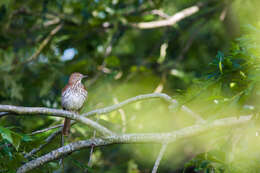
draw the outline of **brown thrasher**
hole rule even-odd
[[[82,79],[88,76],[86,75],[82,75],[81,73],[75,72],[71,74],[67,85],[63,88],[62,93],[62,98],[61,100],[63,109],[74,112],[77,112],[83,105],[87,97],[87,93],[88,94],[84,86],[81,82]],[[69,118],[65,118],[64,124],[62,132],[63,135],[66,136],[69,134],[70,128],[70,120]]]

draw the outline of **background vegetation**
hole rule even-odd
[[[221,132],[211,132],[195,139],[183,141],[168,147],[165,155],[160,165],[159,172],[257,172],[259,168],[259,140],[258,133],[259,91],[260,15],[259,10],[260,4],[258,0],[207,0],[202,1],[194,0],[94,0],[83,1],[77,0],[0,0],[0,103],[13,105],[61,108],[60,97],[61,90],[65,85],[70,74],[75,71],[88,74],[89,78],[84,83],[89,93],[89,98],[81,112],[85,112],[113,104],[139,94],[158,92],[166,93],[189,107],[209,122],[219,118],[251,114],[255,117],[247,127],[229,129],[229,135],[221,136]],[[159,100],[151,100],[130,105],[119,111],[99,116],[96,120],[117,132],[125,131],[129,133],[148,132],[167,132],[192,125],[195,121],[175,107],[169,112],[168,106]],[[54,130],[34,135],[30,135],[34,131],[62,123],[63,118],[40,116],[0,116],[0,172],[13,172],[26,161],[24,154],[39,146]],[[93,155],[93,166],[89,172],[124,172],[133,173],[150,172],[161,146],[153,144],[137,144],[135,145],[114,145],[96,148]],[[170,26],[147,29],[137,28],[136,23],[162,20],[194,5],[201,6],[197,12]],[[64,172],[83,172],[87,165],[90,150],[86,149],[73,153],[64,159]],[[90,138],[94,135],[92,129],[77,124],[72,128],[72,132],[67,142]],[[62,172],[56,160],[45,165],[33,172]],[[58,136],[52,143],[33,156],[33,159],[60,146],[60,140]],[[122,124],[122,115],[126,118]]]

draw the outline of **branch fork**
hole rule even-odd
[[[227,118],[216,120],[210,123],[198,123],[192,126],[175,131],[166,133],[155,133],[133,134],[116,134],[100,124],[90,119],[89,118],[95,115],[105,114],[113,111],[118,110],[127,105],[138,101],[150,99],[159,98],[171,104],[178,104],[177,100],[173,99],[168,95],[161,93],[154,93],[152,94],[146,94],[133,97],[114,105],[99,109],[94,110],[83,114],[81,116],[71,112],[58,109],[54,109],[41,107],[26,107],[7,105],[0,105],[0,112],[11,113],[10,115],[41,115],[62,117],[74,120],[72,124],[79,122],[85,124],[101,134],[101,138],[94,138],[86,140],[74,142],[66,145],[28,162],[18,168],[17,173],[23,173],[29,171],[46,163],[60,158],[68,154],[84,148],[98,147],[113,144],[121,144],[144,143],[155,143],[162,144],[162,148],[158,156],[153,169],[153,173],[157,171],[160,162],[168,144],[184,139],[193,137],[217,128],[226,128],[248,123],[253,115],[243,116],[239,118],[235,117]],[[46,139],[44,144],[41,145],[24,156],[27,159],[47,145],[60,133],[62,129],[62,125],[54,127],[61,127],[61,128],[52,134]],[[184,111],[200,122],[205,122],[205,120],[199,115],[195,113],[186,106],[182,105],[180,110]],[[40,132],[44,132],[47,130],[43,130]],[[52,127],[47,129],[53,129]]]

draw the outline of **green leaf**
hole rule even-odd
[[[222,62],[224,58],[224,54],[220,51],[218,51],[216,58],[218,59],[219,63],[218,62],[219,69],[221,73],[222,75],[223,73],[223,66]]]
[[[207,166],[211,163],[207,160],[205,160],[201,162],[200,167],[203,168],[207,168]]]
[[[223,73],[222,62],[220,60],[219,63],[219,69],[221,73],[222,75]]]
[[[8,7],[11,2],[11,0],[1,0],[0,5],[0,6],[5,5]]]
[[[31,136],[26,135],[22,135],[22,139],[21,140],[25,142],[29,142],[34,140],[30,137]]]
[[[0,133],[3,139],[7,140],[10,143],[14,146],[16,150],[18,150],[21,142],[22,136],[17,133],[14,132],[7,128],[1,127],[0,125]]]
[[[217,54],[216,58],[217,57],[219,61],[222,61],[224,59],[224,55],[220,50],[219,52],[218,50]]]
[[[13,157],[12,153],[10,149],[6,144],[3,148],[4,153],[8,155],[10,159],[11,158]]]
[[[22,136],[14,132],[12,132],[12,135],[13,143],[12,143],[16,150],[18,151],[19,147],[21,142]]]
[[[69,161],[72,161],[73,164],[79,168],[83,170],[86,169],[88,169],[88,172],[93,172],[93,169],[88,166],[87,165],[82,163],[71,157],[67,157],[71,160]]]
[[[245,80],[246,78],[247,77],[243,71],[240,71],[240,74]]]
[[[151,14],[147,15],[146,14],[143,18],[144,21],[150,21],[155,19],[155,16]]]
[[[13,144],[13,139],[11,133],[12,132],[8,129],[1,126],[0,127],[0,133],[3,139],[5,139],[12,144]]]
[[[118,57],[114,56],[110,56],[106,58],[105,61],[108,66],[113,67],[118,67],[120,65],[120,61]]]

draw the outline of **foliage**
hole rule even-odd
[[[257,37],[260,30],[255,27],[251,26],[249,31],[251,33],[240,38],[232,46],[229,55],[225,56],[222,52],[218,52],[216,57],[211,64],[212,68],[212,72],[206,77],[213,81],[205,88],[213,94],[207,93],[207,101],[213,102],[218,106],[212,106],[209,108],[214,110],[215,114],[228,116],[232,113],[237,116],[244,115],[249,113],[255,115],[255,119],[248,127],[244,127],[244,131],[250,131],[249,136],[251,137],[243,137],[239,138],[239,143],[235,145],[237,151],[230,151],[230,144],[227,143],[235,140],[230,138],[228,142],[217,144],[217,150],[209,151],[196,157],[186,164],[186,168],[192,166],[196,166],[195,172],[201,172],[199,171],[210,172],[254,172],[259,169],[257,162],[258,158],[254,156],[254,145],[252,142],[256,137],[252,134],[258,133],[256,129],[259,124],[259,119],[258,115],[259,107],[258,101],[259,89],[259,72],[260,68],[259,59],[259,41]],[[199,93],[196,97],[203,98]],[[216,92],[212,92],[217,89],[221,91]],[[197,101],[199,99],[192,98]],[[210,120],[213,114],[211,114]]]
[[[84,83],[89,92],[89,99],[81,111],[83,112],[113,104],[135,95],[157,91],[170,94],[199,114],[208,121],[224,117],[237,116],[248,114],[254,114],[254,121],[246,129],[243,137],[237,146],[237,150],[241,150],[248,155],[233,151],[224,139],[217,143],[215,148],[199,154],[189,162],[183,150],[184,146],[174,146],[170,148],[160,166],[161,172],[182,172],[192,167],[194,171],[237,172],[246,172],[258,170],[257,163],[259,159],[252,149],[258,149],[251,141],[257,141],[254,135],[258,126],[259,98],[259,50],[260,32],[258,8],[260,1],[254,0],[245,2],[240,0],[227,1],[221,0],[213,0],[208,2],[195,14],[182,20],[173,26],[144,30],[133,27],[132,23],[153,21],[165,19],[151,12],[159,9],[168,15],[172,15],[184,9],[201,2],[197,0],[152,0],[148,1],[138,0],[91,0],[87,1],[65,0],[41,0],[37,1],[29,0],[2,0],[0,4],[0,104],[6,104],[26,106],[38,106],[60,108],[60,93],[67,81],[70,73],[77,71],[88,75],[89,79]],[[0,172],[13,172],[25,162],[48,152],[60,146],[60,136],[31,158],[25,159],[24,154],[44,143],[46,139],[54,130],[31,136],[32,131],[46,128],[50,126],[62,123],[63,119],[43,116],[29,116],[17,117],[10,115],[0,116]],[[166,104],[157,100],[138,102],[123,109],[126,117],[126,123],[125,128],[121,112],[113,112],[107,115],[102,115],[95,120],[120,133],[124,127],[127,132],[164,132],[179,129],[195,123],[192,119],[178,109],[170,112]],[[102,148],[95,148],[93,156],[93,167],[89,172],[126,172],[130,173],[147,172],[152,168],[160,147],[156,145],[119,145]],[[78,170],[83,171],[87,168],[89,150],[81,150],[65,158],[65,172]],[[72,133],[67,142],[76,141],[93,137],[93,130],[79,124],[72,127]],[[54,161],[32,172],[61,171],[58,161]],[[53,30],[59,25],[63,27],[52,36],[38,56],[31,60],[32,55],[40,48]],[[204,138],[191,144],[194,145],[208,145]],[[213,132],[212,136],[222,136]],[[227,153],[238,159],[232,159]],[[225,19],[220,19],[223,14]]]

